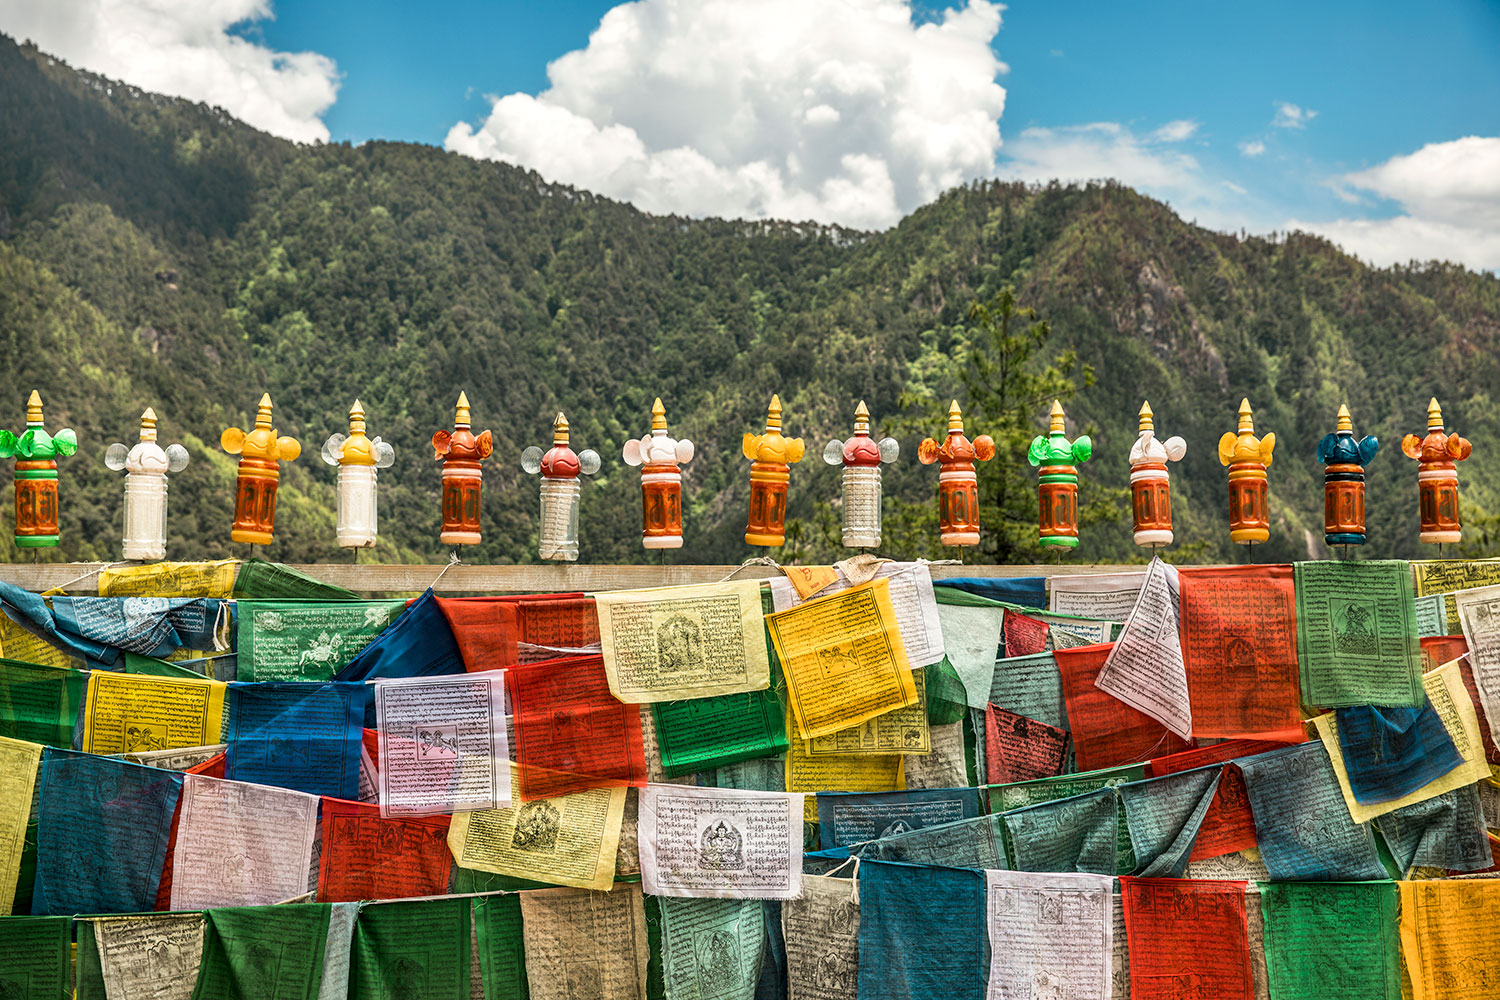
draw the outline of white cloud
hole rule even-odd
[[[1266,150],[1266,145],[1263,141],[1257,140],[1248,140],[1240,143],[1238,147],[1243,156],[1254,158],[1262,155]]]
[[[1303,108],[1295,104],[1287,102],[1277,102],[1276,107],[1276,113],[1271,123],[1274,127],[1302,129],[1318,115],[1317,111]]]
[[[0,29],[19,39],[29,39],[43,50],[77,66],[153,91],[217,105],[250,124],[278,136],[305,142],[328,139],[330,133],[320,118],[335,101],[340,81],[334,61],[315,52],[279,52],[228,33],[231,27],[272,17],[268,0],[0,0]]]
[[[926,23],[915,24],[911,4],[903,0],[638,0],[608,10],[585,48],[565,54],[548,66],[549,88],[537,95],[514,93],[496,99],[482,124],[455,123],[444,142],[451,151],[524,165],[555,181],[576,185],[661,213],[806,219],[872,228],[886,227],[956,183],[993,173],[1006,92],[994,79],[1006,69],[990,48],[1001,21],[1001,4],[972,0]]]
[[[1178,142],[1183,141],[1195,134],[1199,126],[1198,122],[1190,120],[1175,120],[1165,124],[1157,129],[1152,134],[1153,138],[1162,142]]]
[[[1426,145],[1415,152],[1393,158],[1373,168],[1344,175],[1334,180],[1333,189],[1344,201],[1358,200],[1346,189],[1353,188],[1400,204],[1402,214],[1388,219],[1341,219],[1323,222],[1292,220],[1287,225],[1327,236],[1350,251],[1380,265],[1437,259],[1460,262],[1476,269],[1500,270],[1500,137],[1470,137]]]

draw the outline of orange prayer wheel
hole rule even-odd
[[[742,454],[752,462],[750,472],[751,497],[745,537],[746,545],[778,547],[784,544],[790,465],[800,461],[805,451],[802,439],[789,439],[782,434],[782,406],[778,395],[773,395],[768,410],[764,434],[745,433],[742,440]]]
[[[279,436],[272,424],[272,401],[267,393],[260,399],[254,428],[248,433],[237,427],[229,427],[221,434],[221,445],[227,453],[240,456],[237,472],[235,507],[231,535],[232,541],[263,545],[272,543],[280,461],[294,461],[300,454],[300,443],[289,436]]]
[[[1174,538],[1168,461],[1180,461],[1185,454],[1186,445],[1183,438],[1176,436],[1163,440],[1157,438],[1154,429],[1154,414],[1148,402],[1144,402],[1138,414],[1139,435],[1129,454],[1135,545],[1154,548],[1171,544]]]
[[[948,431],[942,444],[931,438],[923,439],[918,448],[918,459],[923,465],[939,464],[939,520],[940,542],[946,546],[974,546],[979,544],[979,504],[975,461],[988,461],[995,455],[995,444],[990,436],[982,435],[971,442],[965,435],[962,412],[955,399],[950,405]]]
[[[650,549],[680,548],[683,541],[680,465],[688,463],[694,455],[694,443],[685,439],[673,439],[668,432],[663,403],[658,396],[653,405],[651,433],[640,439],[627,441],[623,449],[623,458],[628,465],[642,467],[641,482],[643,522],[643,547]]]
[[[1237,432],[1227,432],[1220,438],[1218,451],[1221,464],[1228,467],[1229,511],[1232,541],[1239,544],[1251,544],[1267,541],[1269,534],[1268,479],[1266,470],[1271,463],[1275,440],[1274,433],[1259,438],[1254,434],[1253,417],[1248,398],[1243,398],[1239,408]]]
[[[1468,458],[1472,451],[1472,443],[1455,433],[1446,434],[1441,409],[1434,396],[1429,403],[1427,433],[1423,438],[1411,433],[1403,438],[1402,449],[1407,456],[1418,461],[1419,510],[1421,526],[1419,538],[1421,542],[1434,544],[1459,542],[1462,536],[1456,463]]]
[[[432,437],[435,460],[442,460],[442,523],[440,542],[450,546],[477,545],[481,540],[481,517],[482,461],[492,453],[494,439],[488,429],[476,436],[471,429],[470,405],[465,392],[461,392],[456,405],[453,431],[439,430]]]

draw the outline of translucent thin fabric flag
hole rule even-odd
[[[370,904],[363,908],[355,926],[351,1000],[417,1000],[421,998],[462,998],[470,996],[470,901],[464,897],[435,900]]]
[[[268,682],[252,684],[233,683],[228,690],[227,778],[283,787],[314,794],[352,800],[357,798],[363,718],[368,697],[366,684],[355,682]]]
[[[1067,703],[1067,713],[1078,769],[1086,771],[1138,762],[1186,750],[1190,745],[1156,720],[1099,689],[1094,683],[1114,644],[1097,644],[1054,651]]]
[[[914,998],[942,998],[946,1000],[981,1000],[985,995],[987,964],[985,893],[985,874],[981,871],[932,867],[864,860],[859,866],[859,1000],[910,1000]]]
[[[1169,878],[1125,878],[1120,879],[1129,948],[1131,995],[1152,998],[1178,995],[1175,984],[1192,984],[1196,988],[1186,995],[1224,1000],[1254,1000],[1246,920],[1245,892],[1248,884],[1237,881],[1209,881]]]
[[[1421,709],[1364,705],[1336,710],[1337,735],[1351,792],[1360,804],[1376,804],[1402,798],[1461,766],[1464,762],[1442,720],[1424,693]]]
[[[520,787],[523,799],[548,798],[596,787],[644,786],[646,778],[639,707],[619,703],[610,693],[601,655],[559,659],[510,669],[506,673],[515,719],[516,762],[521,766]]]
[[[383,818],[377,806],[324,798],[322,803],[320,871],[318,883],[318,900],[328,902],[440,895],[447,891],[451,857],[447,844],[450,816]]]

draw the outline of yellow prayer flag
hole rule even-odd
[[[104,569],[98,574],[97,592],[99,596],[123,597],[140,596],[163,597],[197,597],[230,598],[241,560],[225,559],[208,562],[165,562]]]
[[[834,733],[918,701],[915,684],[890,597],[888,580],[882,578],[766,616],[766,624],[785,674],[798,736],[809,739]]]
[[[100,755],[204,746],[219,743],[227,684],[218,681],[117,673],[95,669],[89,676],[82,750]]]
[[[1497,994],[1496,982],[1500,979],[1500,880],[1484,879],[1400,881],[1400,932],[1403,956],[1414,1000],[1492,1000]]]
[[[781,571],[790,582],[800,598],[806,599],[838,581],[838,572],[833,566],[781,566]]]
[[[804,800],[804,821],[818,822],[816,791],[880,792],[905,790],[904,756],[887,754],[861,755],[811,756],[808,742],[792,736],[785,760],[785,791],[806,793]],[[789,732],[793,723],[788,719]]]
[[[9,916],[18,882],[26,830],[30,814],[35,782],[43,748],[40,744],[0,737],[0,917]]]
[[[72,658],[68,653],[24,629],[4,615],[0,613],[0,657],[51,667],[66,668],[72,666]]]

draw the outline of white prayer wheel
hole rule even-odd
[[[168,486],[166,474],[181,471],[189,462],[188,452],[180,444],[173,444],[164,449],[157,443],[156,414],[148,407],[141,416],[139,442],[129,449],[122,443],[112,444],[106,451],[105,459],[107,467],[115,471],[125,470],[123,556],[127,560],[151,561],[165,559],[165,530]]]

